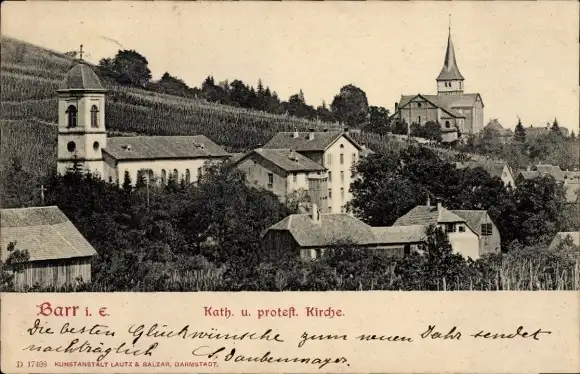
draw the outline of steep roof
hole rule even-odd
[[[78,63],[69,70],[60,85],[59,90],[100,90],[105,91],[98,77],[92,69],[91,67],[83,63]]]
[[[289,149],[268,149],[258,148],[249,153],[237,161],[236,164],[249,157],[252,155],[256,155],[270,162],[288,172],[309,171],[323,171],[327,170],[323,166],[304,156],[296,152]]]
[[[262,147],[266,149],[292,149],[298,151],[324,151],[342,136],[346,137],[351,142],[360,150],[361,147],[348,133],[340,131],[328,131],[326,132],[279,132],[267,143]]]
[[[30,257],[29,261],[49,260],[93,256],[97,254],[95,250],[82,235],[59,208],[55,206],[29,208],[7,209],[0,210],[1,230],[0,242],[1,246],[1,257],[4,261],[9,254],[7,250],[9,243],[16,242],[16,249],[28,250]]]
[[[113,137],[107,139],[107,146],[102,150],[118,160],[138,160],[171,159],[210,158],[210,157],[223,158],[228,157],[231,155],[206,137],[202,135],[194,136],[146,136],[124,137]]]
[[[464,80],[464,78],[461,74],[458,68],[456,60],[454,48],[450,32],[449,32],[445,57],[443,67],[437,79],[438,81],[443,80]]]
[[[477,234],[481,236],[481,223],[485,218],[487,214],[487,210],[452,210],[453,213],[464,219],[469,227]]]
[[[341,213],[330,213],[326,214],[320,214],[320,223],[315,223],[309,214],[296,214],[290,215],[267,230],[286,230],[290,232],[298,244],[303,247],[322,247],[336,244],[340,242],[351,242],[360,245],[375,244],[375,237],[370,226],[350,215]]]
[[[477,93],[463,93],[465,94],[443,95],[426,95],[422,94],[410,95],[402,95],[399,102],[397,112],[402,109],[414,99],[418,97],[422,98],[425,100],[442,109],[454,117],[461,118],[465,118],[465,116],[457,111],[458,108],[470,108],[474,106],[476,101],[479,99],[481,100],[481,96]]]
[[[427,225],[433,224],[444,223],[466,222],[465,220],[443,206],[439,211],[437,206],[417,206],[396,220],[393,226]]]

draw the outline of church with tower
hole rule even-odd
[[[443,142],[452,142],[465,135],[478,134],[483,128],[483,113],[484,105],[480,93],[465,93],[464,83],[465,79],[459,70],[451,35],[451,30],[449,29],[447,45],[443,66],[436,79],[437,87],[437,95],[427,94],[402,95],[400,101],[395,104],[395,109],[391,118],[403,121],[409,125],[414,124],[423,125],[429,121],[438,122],[441,126]]]
[[[218,162],[229,158],[230,154],[203,135],[189,136],[149,136],[107,137],[105,109],[106,90],[90,66],[81,60],[69,70],[57,91],[58,95],[58,127],[57,170],[61,175],[74,167],[94,173],[107,181],[123,183],[125,176],[129,177],[134,185],[139,179],[165,184],[172,179],[178,182],[194,182],[201,177],[204,165],[208,162]]]

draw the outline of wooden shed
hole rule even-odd
[[[20,271],[14,273],[14,283],[17,290],[21,289],[25,286],[31,286],[36,284],[59,287],[65,284],[74,284],[78,279],[88,284],[91,280],[91,260],[97,254],[95,250],[60,209],[55,206],[8,209],[2,209],[0,214],[1,222],[1,230],[0,237],[2,262],[6,261],[9,254],[8,248],[13,242],[16,249],[29,251],[29,260],[21,267]]]

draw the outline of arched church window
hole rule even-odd
[[[74,141],[71,141],[67,143],[67,150],[70,152],[74,152],[76,149],[76,145]]]
[[[91,126],[96,128],[99,127],[99,120],[98,122],[99,112],[98,107],[95,105],[94,104],[91,108]]]
[[[462,89],[462,82],[459,82],[459,88]]]
[[[179,180],[179,174],[177,169],[173,169],[173,178],[175,182],[178,182]]]
[[[76,127],[77,125],[77,110],[75,106],[74,105],[70,105],[66,110],[68,123],[68,127]]]
[[[420,109],[421,107],[421,103],[417,103],[417,105]]]
[[[96,141],[93,143],[93,147],[94,151],[98,151],[99,149],[99,142]]]
[[[450,128],[450,122],[449,121],[445,121],[445,126],[446,128]]]
[[[191,170],[187,169],[185,171],[185,179],[186,183],[190,183],[191,179],[190,171]]]
[[[162,184],[166,184],[166,173],[165,169],[162,169],[161,172],[161,180]]]

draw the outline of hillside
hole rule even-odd
[[[286,116],[276,115],[148,91],[141,89],[122,86],[103,80],[103,84],[108,89],[106,111],[108,130],[117,133],[129,132],[151,135],[183,135],[204,134],[231,152],[241,152],[265,143],[278,131],[304,130],[318,128],[324,124]],[[1,81],[0,122],[2,130],[2,153],[3,167],[14,154],[23,157],[23,164],[34,172],[44,172],[55,166],[56,129],[57,113],[57,102],[55,91],[67,71],[75,63],[73,59],[62,54],[8,37],[1,37]],[[375,134],[356,134],[357,139],[376,150],[387,147],[387,140]],[[388,146],[399,147],[396,142]]]

